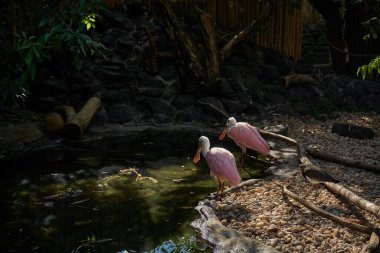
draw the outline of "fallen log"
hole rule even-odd
[[[380,166],[372,165],[374,164],[367,164],[360,161],[349,159],[344,158],[322,151],[312,148],[306,148],[306,152],[311,155],[317,158],[319,158],[328,161],[345,165],[350,167],[354,167],[378,173],[380,173]]]
[[[314,165],[304,153],[305,150],[303,146],[299,144],[300,156],[300,163],[301,161],[300,169],[303,177],[312,183],[320,183],[325,185],[329,190],[342,197],[351,203],[360,208],[375,215],[380,219],[380,207],[373,203],[362,198],[349,190],[342,185],[337,183],[334,178],[333,178],[326,172],[322,171],[319,167]],[[307,174],[306,168],[307,168],[313,172]]]
[[[56,133],[54,134],[60,133],[63,131],[65,123],[63,118],[59,113],[55,112],[50,112],[45,115],[45,128],[46,132],[51,133]]]
[[[338,195],[343,197],[350,202],[356,206],[357,206],[366,211],[373,214],[379,218],[380,218],[380,207],[373,203],[362,198],[349,190],[343,186],[339,184],[337,184],[330,182],[323,182],[324,185],[331,191]]]
[[[319,82],[311,76],[306,74],[291,74],[281,78],[283,79],[285,88],[287,88],[291,86],[298,86],[302,84],[305,85],[309,84],[314,85],[315,85]]]
[[[201,218],[196,220],[191,223],[192,226],[200,231],[203,238],[209,243],[213,246],[213,252],[217,253],[228,252],[245,252],[268,253],[278,253],[280,252],[271,247],[257,240],[243,236],[242,234],[235,230],[222,225],[215,213],[210,202],[208,201],[201,201],[195,209],[199,212]]]
[[[298,143],[297,141],[293,139],[283,135],[277,134],[260,129],[257,128],[257,129],[262,136],[271,139],[273,139],[285,142],[287,143],[298,147]]]
[[[380,251],[379,245],[380,243],[379,234],[380,236],[380,229],[378,228],[373,232],[372,233],[370,239],[368,243],[362,250],[360,253],[379,253]]]
[[[64,129],[66,123],[72,119],[75,115],[76,114],[73,107],[63,105],[65,106],[61,106],[55,107],[53,111],[46,114],[45,117],[45,130],[49,133],[57,133],[55,134],[61,133]]]
[[[91,97],[81,109],[65,126],[64,131],[64,135],[70,138],[79,139],[83,134],[86,129],[89,125],[93,116],[101,106],[101,101],[99,98],[95,97]]]
[[[328,219],[334,222],[360,232],[367,234],[371,234],[374,230],[374,228],[365,226],[351,222],[339,217],[329,213],[319,208],[313,204],[287,189],[287,187],[281,184],[277,183],[278,186],[282,188],[282,192],[287,196],[293,199],[307,208],[323,217]]]
[[[62,105],[64,106],[59,106],[54,108],[54,111],[60,113],[62,115],[65,122],[65,123],[69,122],[73,119],[76,114],[76,113],[73,107],[72,106]]]

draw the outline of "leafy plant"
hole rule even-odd
[[[94,41],[85,31],[95,27],[96,19],[101,16],[97,14],[100,10],[104,10],[105,6],[103,2],[99,0],[82,0],[76,1],[64,0],[60,6],[50,10],[51,16],[45,17],[40,21],[39,28],[46,32],[38,36],[29,36],[24,32],[18,34],[18,42],[15,47],[20,56],[21,77],[18,84],[26,89],[26,83],[30,80],[34,80],[36,76],[37,65],[53,59],[54,53],[60,50],[67,51],[71,53],[73,65],[80,71],[87,56],[100,55],[103,53],[104,47],[101,43]]]
[[[374,79],[379,76],[380,76],[380,56],[377,56],[377,57],[371,60],[368,65],[364,65],[358,68],[357,71],[357,75],[362,77],[364,79],[368,78],[370,79]],[[365,36],[364,34],[363,40],[376,39],[378,39],[378,35],[380,32],[380,20],[378,17],[374,17],[362,23],[365,28],[366,28],[368,32]]]
[[[363,40],[367,40],[371,38],[376,39],[378,38],[378,34],[380,31],[380,20],[378,17],[374,17],[362,23],[364,27],[368,30],[368,32],[365,36],[364,34]]]
[[[375,78],[378,76],[380,76],[380,56],[375,57],[377,58],[372,59],[368,65],[364,65],[358,68],[357,73],[358,76],[362,76],[363,79],[370,78]]]

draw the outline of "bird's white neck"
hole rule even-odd
[[[205,143],[202,148],[202,154],[204,158],[206,158],[207,154],[209,151],[210,147],[210,143]]]

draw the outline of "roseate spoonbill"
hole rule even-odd
[[[237,146],[241,147],[242,153],[241,161],[241,165],[242,169],[244,165],[244,159],[246,155],[246,150],[247,148],[255,150],[265,155],[269,155],[269,147],[267,143],[260,134],[256,128],[245,122],[237,122],[234,117],[230,117],[227,121],[226,125],[223,131],[219,136],[219,140],[223,140],[226,134],[233,139]]]
[[[210,169],[210,176],[217,178],[218,182],[218,188],[216,194],[217,196],[220,191],[220,196],[222,196],[224,189],[224,182],[228,180],[231,186],[235,186],[239,184],[241,180],[240,176],[237,169],[235,159],[232,153],[225,149],[224,148],[214,147],[210,149],[210,143],[209,139],[205,136],[200,136],[199,141],[197,152],[193,160],[194,163],[198,163],[201,158],[200,154],[202,153],[203,157],[205,158]]]

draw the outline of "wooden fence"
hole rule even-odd
[[[276,0],[273,13],[267,22],[267,26],[263,27],[263,31],[257,31],[251,39],[259,45],[266,47],[277,49],[292,57],[297,61],[301,56],[302,32],[303,25],[315,23],[318,19],[319,15],[316,11],[310,4],[308,0]],[[241,30],[258,17],[266,0],[198,0],[212,16],[219,27],[226,30],[236,32]],[[190,5],[195,0],[171,0],[177,4],[182,5],[183,9],[187,10],[191,10]],[[115,5],[129,2],[132,0],[105,0],[109,6],[113,7]],[[148,9],[152,8],[152,1],[158,0],[144,0]]]
[[[319,15],[311,6],[307,0],[274,0],[275,4],[273,13],[267,22],[268,25],[261,31],[256,31],[254,35],[251,39],[259,45],[277,49],[292,57],[296,60],[300,58],[301,54],[302,32],[302,26],[306,23],[315,23]],[[220,28],[233,32],[237,32],[243,29],[251,22],[257,18],[266,0],[197,0],[212,16]],[[23,11],[16,8],[16,3],[7,5],[8,9],[5,11],[15,18],[10,27],[7,28],[8,32],[12,34],[26,30],[29,34],[35,34],[36,27],[32,24],[36,24],[35,17],[38,17],[38,11],[41,11],[41,6],[36,6],[34,1],[27,1],[24,3],[31,6],[25,6]],[[184,10],[191,10],[190,6],[196,0],[170,0],[174,3],[182,6]],[[111,7],[136,0],[103,0]],[[141,0],[147,5],[148,9],[152,9],[156,0]],[[24,16],[25,10],[29,10],[29,14]],[[20,15],[25,18],[21,19],[17,19]],[[13,36],[13,44],[16,38]]]

